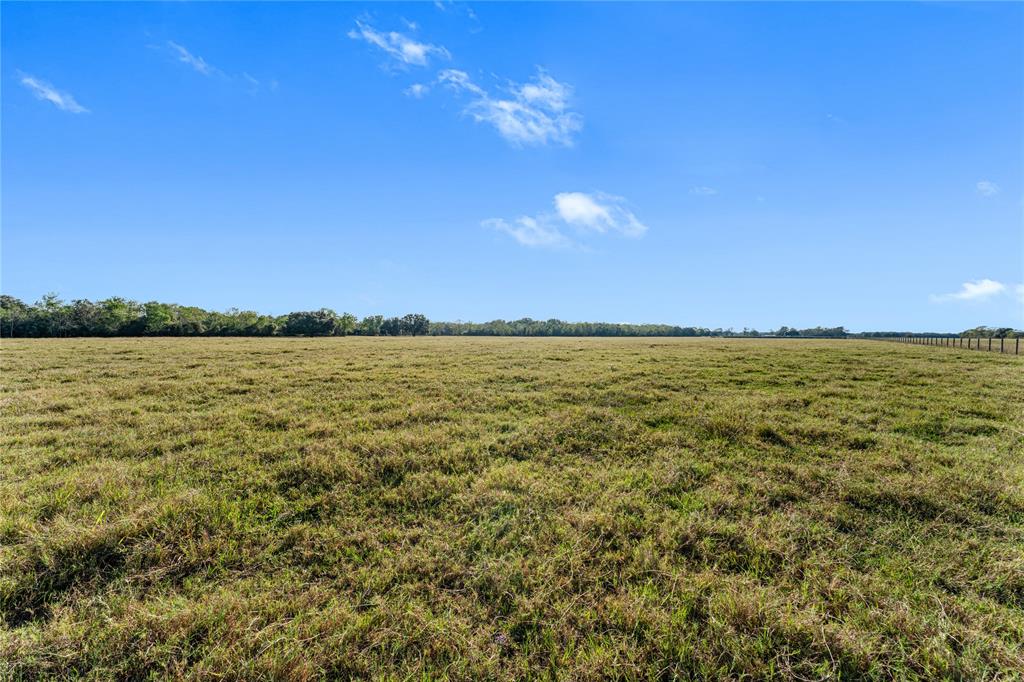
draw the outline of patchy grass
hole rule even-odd
[[[871,342],[628,339],[142,339],[4,341],[0,425],[0,679],[180,677],[194,679],[600,679],[1012,679],[1024,674],[1024,361],[1009,356]]]

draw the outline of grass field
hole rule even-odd
[[[148,339],[3,341],[0,434],[0,679],[86,678],[303,679],[391,678],[396,679],[1019,679],[1024,676],[1024,358],[881,342],[630,339]]]

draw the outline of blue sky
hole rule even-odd
[[[2,7],[2,290],[30,301],[51,290],[69,298],[125,297],[278,313],[324,306],[357,314],[423,312],[433,319],[550,318],[749,327],[845,325],[852,329],[958,330],[980,324],[1024,326],[1024,5],[923,3],[541,4],[4,3]]]

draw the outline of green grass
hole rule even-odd
[[[0,425],[0,679],[88,678],[291,679],[385,678],[390,679],[1018,679],[1024,676],[1024,358],[881,342],[782,340],[348,338],[340,339],[143,339],[3,341]]]

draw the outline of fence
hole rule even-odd
[[[905,336],[903,337],[888,337],[887,340],[916,345],[925,345],[958,348],[991,352],[1006,354],[1019,355],[1021,351],[1021,337],[1014,338],[992,337],[983,338],[977,337],[923,337]]]

